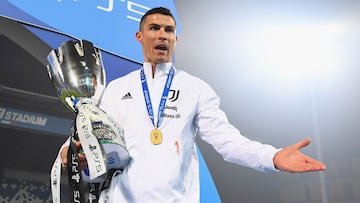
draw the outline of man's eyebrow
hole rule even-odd
[[[151,23],[146,26],[150,27],[155,26],[159,27],[163,26],[162,25],[155,23]],[[177,27],[173,25],[164,25],[165,28],[171,28],[175,29]]]
[[[176,26],[170,25],[164,27],[169,28],[177,29],[176,28]]]
[[[155,26],[159,26],[160,28],[160,25],[156,23],[152,23],[148,24],[148,27]]]

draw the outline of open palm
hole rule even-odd
[[[277,153],[274,158],[274,164],[276,168],[283,171],[294,172],[301,172],[322,171],[326,169],[326,168],[325,164],[304,154],[300,152],[300,150],[310,144],[311,140],[309,139],[304,139],[304,140],[289,146],[282,149],[278,152]]]

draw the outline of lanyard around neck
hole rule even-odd
[[[159,106],[158,111],[157,122],[155,126],[155,124],[154,115],[150,96],[149,89],[147,83],[146,77],[144,72],[144,68],[142,68],[140,72],[142,87],[146,106],[148,114],[155,128],[159,127],[163,112],[164,112],[166,102],[170,88],[174,76],[174,72],[175,72],[173,67],[171,67],[169,71],[162,95]]]

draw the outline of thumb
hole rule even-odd
[[[309,138],[307,138],[295,144],[294,147],[298,150],[299,150],[307,146],[311,143],[311,139]]]

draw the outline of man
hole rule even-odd
[[[175,68],[172,63],[173,50],[177,41],[175,19],[167,8],[153,8],[145,14],[141,20],[139,30],[136,34],[136,38],[142,45],[144,60],[143,67],[111,82],[108,86],[102,98],[100,107],[116,120],[124,129],[126,144],[131,157],[129,165],[122,173],[113,178],[110,188],[106,191],[110,202],[199,202],[199,167],[195,145],[195,136],[198,135],[204,140],[212,145],[216,151],[220,153],[226,161],[253,168],[260,171],[273,171],[280,170],[292,172],[304,172],[325,170],[324,164],[301,153],[300,149],[308,145],[311,141],[307,139],[282,149],[277,149],[271,146],[250,140],[242,136],[236,128],[229,123],[223,111],[219,108],[220,102],[218,97],[212,89],[203,81]],[[62,163],[66,165],[67,147],[63,147],[61,151]],[[86,164],[84,155],[79,157]]]

